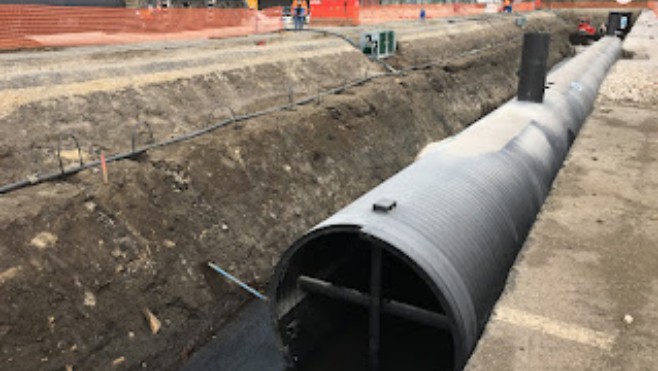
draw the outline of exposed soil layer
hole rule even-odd
[[[410,163],[424,145],[457,132],[511,97],[515,89],[522,32],[511,17],[500,17],[487,22],[430,23],[423,38],[400,38],[400,56],[389,61],[398,68],[435,54],[437,60],[453,57],[442,66],[382,78],[304,106],[251,120],[184,143],[159,149],[135,159],[110,164],[108,186],[97,171],[84,172],[57,183],[45,184],[0,196],[0,368],[20,370],[60,370],[69,364],[80,370],[122,368],[177,369],[247,298],[247,294],[209,270],[205,263],[212,261],[259,289],[264,288],[281,251],[306,230]],[[288,99],[279,81],[296,78],[297,91],[313,94],[317,86],[362,77],[366,71],[383,71],[359,53],[336,44],[337,51],[325,55],[289,58],[296,49],[265,56],[262,64],[216,71],[208,64],[209,71],[186,77],[175,68],[165,72],[175,77],[115,70],[116,81],[78,80],[71,74],[52,72],[53,82],[30,87],[29,94],[17,87],[4,89],[18,99],[13,106],[3,105],[0,181],[6,182],[48,166],[56,168],[51,147],[39,146],[63,127],[73,127],[91,159],[101,150],[117,151],[129,146],[131,123],[147,119],[159,139],[206,124],[206,117],[226,115],[217,106],[228,105],[243,113]],[[530,15],[526,29],[550,31],[552,35],[551,65],[570,54],[567,24],[551,14]],[[286,35],[296,47],[321,49],[329,40],[309,35]],[[83,58],[121,61],[136,62],[125,55],[91,55]],[[154,335],[144,315],[147,309],[162,325]],[[181,49],[181,57],[208,47],[207,43]],[[170,57],[155,46],[149,61]],[[17,71],[13,81],[30,80]],[[44,98],[32,95],[42,91]]]

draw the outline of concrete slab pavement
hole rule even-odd
[[[510,275],[507,286],[466,370],[654,370],[658,368],[658,49],[658,22],[655,13],[643,12],[624,44],[625,50],[636,58],[619,60],[603,84],[595,110],[585,124]]]

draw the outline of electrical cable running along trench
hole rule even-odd
[[[606,36],[550,74],[544,91],[545,64],[528,58],[536,43],[525,43],[518,96],[454,136],[427,147],[415,162],[309,231],[285,252],[276,268],[268,294],[272,320],[287,362],[295,369],[308,371],[327,370],[360,371],[429,370],[462,369],[473,351],[506,281],[508,273],[583,123],[592,110],[599,88],[609,69],[621,54],[621,42],[617,37]],[[548,44],[547,34],[536,38]]]
[[[374,61],[382,65],[389,71],[384,73],[378,73],[358,79],[340,86],[322,91],[318,91],[316,95],[295,101],[293,97],[293,91],[289,87],[289,103],[285,105],[275,106],[264,110],[237,116],[230,107],[220,107],[229,110],[231,118],[192,132],[160,142],[148,144],[135,149],[135,133],[133,133],[133,141],[131,151],[110,155],[105,158],[105,163],[110,163],[129,159],[133,160],[150,150],[186,141],[209,133],[226,126],[273,113],[284,111],[299,106],[315,102],[319,103],[323,96],[339,94],[346,90],[363,84],[376,79],[403,74],[407,72],[425,69],[435,66],[445,65],[457,59],[487,51],[497,47],[518,41],[518,38],[512,38],[497,44],[492,44],[483,48],[470,50],[438,61],[411,66],[397,70],[382,60],[374,59]],[[0,194],[5,194],[38,184],[60,180],[85,170],[102,166],[101,159],[84,163],[80,157],[80,166],[64,168],[58,150],[58,160],[60,164],[60,171],[43,174],[36,174],[19,181],[0,186]],[[356,44],[343,35],[329,31],[306,30],[339,37],[358,49]],[[60,148],[62,137],[71,137],[76,143],[79,153],[80,148],[75,137],[71,134],[61,134],[58,148]],[[151,130],[147,123],[136,124],[135,131],[140,125],[144,125]]]

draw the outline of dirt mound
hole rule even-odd
[[[79,369],[141,368],[175,369],[212,335],[217,327],[248,298],[247,294],[223,280],[205,266],[211,260],[255,287],[263,289],[280,252],[304,231],[408,164],[425,144],[457,132],[510,97],[515,88],[522,31],[509,19],[500,22],[501,33],[467,33],[461,41],[454,30],[449,42],[442,33],[419,44],[402,40],[401,56],[390,61],[401,67],[419,55],[443,54],[463,41],[466,48],[487,46],[437,67],[381,78],[311,104],[254,119],[181,144],[149,152],[138,159],[110,164],[110,185],[103,185],[99,172],[88,171],[56,184],[44,184],[0,197],[0,294],[3,298],[0,307],[1,365],[14,369],[61,369],[70,364]],[[102,127],[91,123],[112,118],[117,126],[141,114],[153,123],[157,134],[164,135],[203,123],[227,89],[217,83],[226,77],[215,73],[153,85],[138,86],[28,103],[4,118],[3,126],[30,125],[30,132],[65,125],[88,128],[86,138],[104,138],[118,146],[126,142],[125,131],[105,121]],[[332,83],[376,67],[357,53],[346,51],[325,59],[287,63],[290,69],[310,68],[309,76],[325,76],[317,81]],[[231,87],[256,91],[255,83],[265,92],[250,96],[234,93],[241,111],[263,106],[287,97],[265,93],[280,90],[280,84],[264,78],[285,67],[270,64],[242,71]],[[570,52],[564,25],[552,15],[530,20],[527,28],[550,30],[554,37],[550,51],[553,64]],[[155,335],[144,313],[152,313],[161,325]],[[50,125],[28,123],[28,112],[34,120],[48,118]],[[315,82],[303,85],[312,94]],[[20,173],[32,162],[24,160]],[[10,153],[11,163],[19,161]]]

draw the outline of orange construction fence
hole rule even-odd
[[[359,13],[359,24],[374,24],[384,22],[419,19],[421,9],[425,9],[425,18],[427,19],[457,16],[482,14],[485,8],[485,4],[466,4],[455,3],[451,4],[426,4],[422,5],[412,4],[388,5],[384,6],[365,6],[360,8]]]
[[[310,5],[311,19],[314,24],[324,24],[343,25],[348,24],[355,25],[359,23],[359,12],[361,5],[358,0],[310,0]]]
[[[541,1],[533,1],[531,2],[512,2],[512,7],[514,12],[529,12],[541,7]]]
[[[283,29],[282,8],[271,8],[260,11],[249,9],[201,8],[187,9],[177,8],[155,9],[103,8],[35,5],[0,5],[0,50],[25,48],[128,43],[146,41],[233,37],[277,31]],[[492,5],[467,3],[431,4],[377,5],[378,0],[310,0],[311,14],[313,23],[348,24],[374,24],[394,21],[418,19],[423,8],[427,19],[480,14],[491,10]],[[512,1],[514,12],[532,11],[537,8],[548,9],[579,9],[596,8],[629,9],[650,8],[658,15],[658,1],[633,1],[625,5],[612,1],[578,1],[574,2],[526,1]]]
[[[25,5],[0,5],[0,49],[12,49],[36,47],[51,47],[81,45],[128,43],[147,41],[234,37],[275,31],[283,28],[280,8],[274,8],[261,12],[246,8],[241,9],[195,8],[142,9]]]

